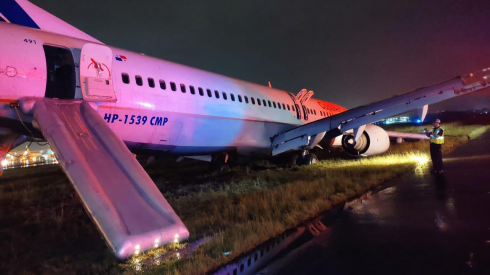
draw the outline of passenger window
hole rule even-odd
[[[252,96],[251,98],[251,101],[254,106],[255,104],[255,100]]]
[[[215,94],[215,96],[218,100],[220,98],[219,93],[219,92],[215,90],[214,92]]]
[[[176,91],[176,84],[174,82],[170,82],[171,89],[172,91]]]
[[[231,93],[230,96],[232,101],[235,101],[235,97],[233,93]]]
[[[200,96],[204,96],[204,93],[203,88],[199,87],[198,89],[199,93]]]
[[[288,111],[290,111],[290,105],[289,104],[285,105],[287,106]]]
[[[142,77],[140,76],[135,76],[136,82],[136,83],[138,86],[142,86],[143,84]]]
[[[206,89],[208,97],[212,97],[212,93],[210,89]]]
[[[271,102],[269,99],[268,102],[269,107],[272,107]]]
[[[273,107],[276,108],[277,108],[276,104],[277,103],[273,102]]]
[[[227,100],[227,94],[224,92],[222,92],[223,99],[226,100]]]
[[[242,102],[242,98],[241,95],[238,95],[238,98],[239,102]]]
[[[155,87],[155,83],[153,78],[148,78],[148,83],[149,87],[154,88]]]
[[[190,90],[190,93],[194,95],[195,93],[195,88],[193,86],[189,86]]]
[[[283,108],[285,111],[286,108],[284,103],[282,103]]]
[[[124,73],[122,73],[122,79],[123,83],[128,84],[130,83],[130,79],[128,74]]]
[[[282,104],[278,103],[278,108],[281,109],[281,105]]]
[[[248,105],[249,101],[247,96],[244,96],[245,101]]]
[[[259,99],[257,99],[257,103],[260,107],[261,105],[261,100]]]
[[[263,106],[266,107],[267,107],[267,105],[266,100],[263,100]]]
[[[186,86],[184,84],[180,84],[180,88],[182,93],[186,93]]]
[[[315,111],[314,109],[314,114],[317,115],[316,109]]]
[[[166,84],[164,80],[160,80],[159,82],[160,84],[160,88],[164,90],[166,89]]]

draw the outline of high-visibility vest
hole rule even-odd
[[[444,132],[442,128],[440,127],[436,129],[433,129],[433,133],[439,135],[441,135],[440,136],[436,138],[431,133],[430,138],[430,142],[436,144],[444,144]],[[442,136],[441,134],[438,134],[442,132]]]

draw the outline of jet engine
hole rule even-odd
[[[351,155],[370,156],[380,154],[385,152],[389,149],[390,143],[389,136],[385,130],[378,126],[369,124],[365,127],[364,131],[360,136],[357,141],[354,140],[354,136],[352,132],[343,135],[341,143],[344,150]]]

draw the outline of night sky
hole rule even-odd
[[[31,2],[107,44],[252,82],[266,85],[269,80],[274,87],[296,93],[303,88],[314,90],[316,98],[333,102],[349,108],[355,107],[490,66],[490,1],[293,1],[287,0],[249,1],[189,1],[141,0],[137,1],[93,0],[32,0]],[[463,97],[429,109],[461,109],[490,107],[490,92],[480,93]]]

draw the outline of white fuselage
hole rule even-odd
[[[347,109],[334,104],[314,99],[308,100],[304,105],[307,109],[307,121],[301,105],[299,119],[294,104],[294,95],[284,91],[224,76],[109,46],[102,45],[112,50],[112,65],[104,69],[101,73],[112,79],[114,93],[117,100],[113,102],[94,101],[93,106],[106,121],[114,132],[134,151],[155,154],[160,152],[182,155],[201,155],[227,151],[234,151],[240,154],[269,154],[271,150],[271,137],[294,127],[341,112]],[[76,65],[80,63],[80,51],[85,44],[92,42],[7,23],[0,23],[0,92],[0,128],[9,128],[19,117],[9,105],[23,97],[45,97],[49,75],[44,46],[69,49]],[[85,85],[80,77],[79,68],[75,66],[76,80],[76,90],[74,98],[84,99],[79,86]],[[23,116],[23,120],[30,122],[30,116]],[[97,70],[90,66],[80,69]]]

